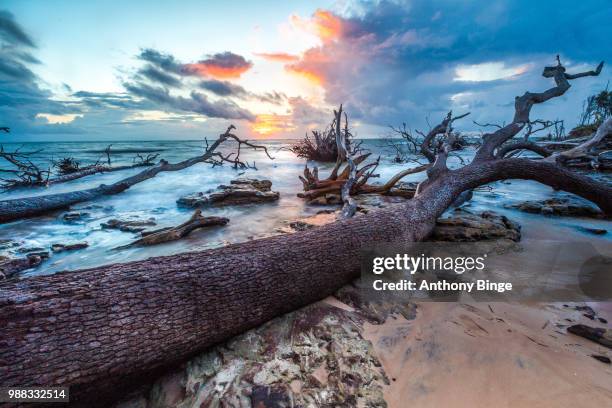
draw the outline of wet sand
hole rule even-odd
[[[391,382],[383,391],[390,408],[410,406],[419,407],[515,407],[519,406],[542,407],[587,407],[612,405],[612,367],[593,359],[590,354],[611,355],[610,350],[588,340],[566,333],[565,326],[578,323],[602,326],[561,305],[526,305],[495,303],[486,304],[432,303],[420,303],[415,321],[409,321],[399,316],[381,325],[364,324],[364,337],[372,342],[375,352]]]

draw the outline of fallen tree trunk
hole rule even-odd
[[[146,167],[151,166],[155,163],[147,162],[137,163],[131,165],[115,166],[100,165],[96,165],[71,173],[51,178],[45,183],[42,184],[51,185],[58,184],[74,180],[95,174],[112,172],[125,170],[140,167]]]
[[[266,147],[254,145],[235,136],[230,132],[235,128],[232,124],[225,133],[220,135],[218,139],[207,148],[204,154],[173,164],[163,160],[157,164],[143,171],[109,185],[101,185],[94,188],[76,191],[0,201],[0,224],[20,219],[44,214],[54,210],[66,208],[74,204],[92,200],[101,196],[120,193],[134,185],[154,177],[161,172],[176,171],[182,170],[198,163],[212,161],[216,164],[226,161],[236,164],[240,163],[237,155],[234,159],[230,159],[231,154],[227,156],[223,156],[215,150],[225,141],[229,139],[235,140],[240,146],[244,144],[255,149],[263,149],[270,158]]]

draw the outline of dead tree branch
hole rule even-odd
[[[358,154],[358,146],[346,146],[346,141],[352,139],[348,125],[348,118],[341,105],[339,110],[334,112],[334,118],[333,123],[336,134],[339,154],[328,178],[320,180],[318,167],[314,166],[312,170],[306,164],[303,176],[298,176],[303,184],[304,192],[298,193],[298,197],[312,200],[328,194],[340,194],[345,205],[342,212],[345,217],[351,217],[356,209],[356,205],[351,196],[362,194],[384,194],[389,192],[401,179],[407,175],[425,171],[430,165],[426,165],[401,171],[395,175],[387,182],[382,185],[368,184],[369,179],[378,177],[375,171],[380,162],[380,157],[375,161],[359,167],[371,154]],[[345,123],[343,129],[340,121],[344,113]]]
[[[578,78],[586,76],[597,76],[601,72],[603,65],[602,61],[595,70],[576,74],[567,74],[565,67],[561,65],[559,57],[557,55],[557,66],[545,67],[542,75],[547,78],[553,78],[556,85],[542,92],[535,93],[527,92],[521,96],[515,98],[515,114],[512,122],[492,133],[483,135],[483,144],[476,154],[474,161],[490,160],[494,158],[496,149],[519,133],[530,121],[529,115],[533,105],[543,103],[555,97],[559,97],[567,92],[571,86],[569,81]]]
[[[543,161],[562,164],[569,160],[578,158],[588,156],[595,147],[601,143],[604,139],[612,134],[612,117],[609,117],[599,126],[591,138],[577,146],[565,151],[555,153],[547,156]]]
[[[42,169],[40,166],[33,163],[30,158],[35,155],[41,152],[40,150],[31,152],[22,152],[18,149],[12,152],[8,152],[0,144],[0,158],[7,162],[11,166],[6,168],[0,168],[0,173],[8,173],[13,175],[13,178],[0,178],[0,188],[6,190],[30,185],[43,184],[47,181],[50,175],[50,169]]]
[[[181,239],[197,229],[214,226],[220,226],[225,225],[229,222],[229,218],[210,216],[212,217],[204,217],[201,210],[197,209],[189,220],[177,226],[169,228],[164,228],[159,230],[140,233],[143,237],[127,245],[116,248],[117,249],[123,249],[136,246],[150,246]]]

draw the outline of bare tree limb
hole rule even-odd
[[[598,128],[594,135],[590,139],[579,145],[566,151],[558,152],[548,156],[544,161],[551,162],[557,162],[562,163],[567,160],[585,156],[595,147],[602,142],[604,138],[612,135],[612,117],[608,117]]]
[[[534,104],[539,104],[564,94],[571,87],[569,80],[587,76],[596,76],[600,74],[603,66],[603,61],[599,64],[596,70],[572,75],[566,74],[565,69],[561,64],[557,55],[557,65],[552,67],[545,67],[542,75],[547,78],[553,78],[556,85],[542,92],[537,93],[527,92],[521,96],[515,98],[515,114],[512,122],[493,133],[484,135],[483,138],[483,144],[476,154],[474,161],[490,159],[494,157],[495,149],[518,134],[530,121],[529,115]]]

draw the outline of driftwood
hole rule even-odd
[[[455,169],[446,168],[446,147],[438,152],[427,181],[414,197],[402,204],[301,232],[251,241],[210,250],[176,255],[8,282],[0,286],[0,386],[69,386],[73,406],[106,406],[136,384],[215,344],[275,317],[323,298],[360,275],[360,251],[375,243],[407,244],[425,239],[431,232],[437,219],[463,192],[494,181],[508,179],[529,179],[578,195],[595,203],[608,215],[612,215],[612,187],[553,163],[523,158],[496,158],[495,151],[528,121],[529,107],[563,93],[556,88],[542,93],[528,93],[517,101],[516,121],[487,136],[471,164]],[[573,78],[556,66],[556,75]]]
[[[7,168],[0,168],[0,174],[5,173],[12,174],[14,178],[0,178],[0,189],[6,190],[19,187],[33,185],[44,185],[48,180],[51,173],[50,169],[45,169],[30,160],[31,156],[41,152],[41,150],[27,152],[23,152],[19,149],[11,152],[6,151],[2,145],[0,145],[0,158],[9,163],[11,167]]]
[[[269,154],[266,147],[253,144],[236,136],[231,132],[235,128],[232,124],[215,142],[208,146],[204,154],[173,164],[163,160],[157,164],[141,172],[108,185],[103,184],[94,188],[77,191],[0,201],[0,223],[2,223],[44,214],[54,210],[65,208],[80,202],[89,201],[102,196],[120,193],[134,185],[154,177],[161,172],[182,170],[198,163],[212,163],[216,165],[224,162],[228,162],[238,166],[241,161],[232,153],[225,155],[216,151],[219,146],[226,141],[231,139],[237,142],[239,147],[245,145],[257,150],[263,150],[269,158],[273,158]]]
[[[339,154],[335,165],[327,179],[319,180],[318,169],[315,165],[312,172],[306,164],[303,176],[299,176],[303,184],[304,192],[298,193],[298,197],[305,198],[311,200],[329,194],[342,194],[344,205],[343,213],[351,214],[351,205],[348,199],[351,195],[366,194],[386,194],[405,176],[425,171],[431,167],[438,151],[442,146],[442,140],[453,140],[449,145],[450,151],[455,147],[458,135],[453,132],[452,123],[468,115],[469,113],[454,117],[450,111],[443,121],[430,130],[427,135],[424,135],[418,150],[429,160],[431,164],[422,165],[400,171],[382,185],[368,184],[370,178],[379,177],[374,173],[380,162],[380,157],[374,162],[366,164],[360,168],[356,167],[367,159],[370,154],[365,154],[355,157],[346,154],[347,148],[343,146],[344,135],[348,134],[348,120],[345,113],[345,126],[343,132],[338,124],[336,128],[337,140]],[[342,105],[338,111],[334,111],[335,118],[334,123],[339,123],[341,117]],[[346,166],[340,171],[340,167],[346,162]],[[443,137],[436,141],[437,136]]]
[[[229,222],[228,218],[212,216],[208,217],[203,217],[199,208],[187,221],[177,226],[169,228],[163,228],[158,230],[146,232],[144,230],[141,234],[143,237],[127,245],[116,248],[121,249],[137,246],[150,246],[180,239],[188,235],[194,230],[206,227],[225,225]]]
[[[568,150],[551,154],[543,160],[545,161],[562,163],[572,159],[584,157],[589,155],[592,149],[593,149],[603,141],[608,136],[612,135],[612,117],[609,117],[599,126],[593,136],[584,142]]]

